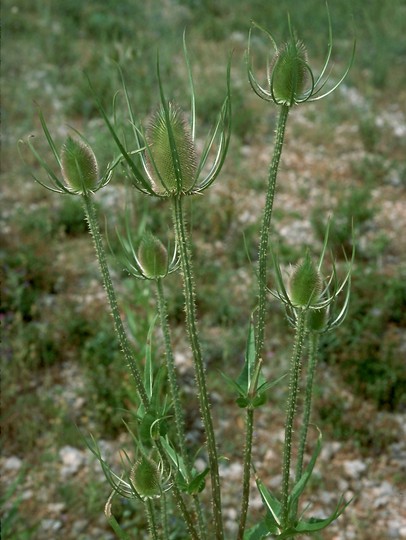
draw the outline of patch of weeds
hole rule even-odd
[[[88,401],[92,404],[89,410],[90,419],[96,423],[104,437],[111,437],[122,431],[123,427],[122,421],[123,410],[130,407],[135,393],[128,370],[123,361],[121,352],[118,342],[111,324],[111,320],[107,318],[81,346],[80,359],[85,368],[85,374],[87,379],[86,396]]]
[[[34,382],[27,377],[25,380],[20,379],[18,383],[6,380],[3,384],[7,384],[6,391],[3,392],[3,400],[2,407],[3,411],[2,426],[3,437],[6,442],[5,449],[8,453],[22,455],[26,452],[27,448],[35,449],[35,453],[31,453],[31,460],[35,460],[36,454],[41,448],[41,440],[44,435],[44,426],[50,426],[50,420],[58,413],[49,396],[45,396],[34,387],[28,384]],[[20,384],[25,382],[27,386]]]
[[[365,414],[356,414],[360,409],[360,403],[356,404],[351,408],[347,407],[335,396],[321,402],[318,406],[318,414],[323,423],[323,428],[332,433],[335,439],[343,441],[350,441],[366,455],[378,455],[383,452],[385,452],[392,443],[398,440],[398,423],[387,417],[381,419],[378,417],[375,409],[369,411],[370,415],[370,419],[366,421]]]
[[[376,209],[372,203],[370,194],[371,188],[367,185],[362,185],[337,193],[337,201],[332,211],[333,219],[331,222],[329,236],[329,247],[337,257],[342,257],[344,248],[345,253],[350,254],[352,250],[352,236],[354,231],[355,238],[361,238],[362,232],[373,217]],[[317,236],[322,241],[324,237],[326,228],[326,222],[320,209],[317,205],[312,212],[311,219],[312,225]],[[363,251],[362,255],[368,258],[368,253]],[[360,248],[356,254],[360,256]]]
[[[29,540],[33,538],[38,529],[38,524],[30,524],[26,523],[26,519],[22,515],[20,509],[23,499],[23,494],[19,494],[25,478],[25,471],[21,471],[12,483],[2,490],[2,494],[0,500],[0,505],[2,509],[1,532],[1,536],[3,540]]]
[[[324,343],[323,357],[329,362],[333,362],[338,366],[343,378],[355,393],[369,399],[379,408],[391,411],[404,409],[406,402],[406,376],[402,351],[403,330],[406,325],[406,288],[404,275],[389,277],[374,271],[366,272],[362,269],[355,272],[352,284],[352,297],[350,309],[351,325],[340,327],[334,336],[327,336]]]
[[[87,233],[87,225],[84,216],[83,208],[80,200],[74,197],[66,197],[63,202],[54,218],[55,222],[54,226],[56,230],[61,229],[67,236],[73,236]]]
[[[28,322],[35,317],[35,306],[40,296],[45,293],[49,294],[54,291],[56,277],[52,270],[53,255],[49,248],[49,224],[46,219],[37,221],[35,220],[23,223],[22,231],[4,237],[1,253],[1,274],[3,286],[2,313],[12,312],[20,314],[23,320]],[[31,231],[24,231],[31,223],[33,225]],[[19,249],[15,250],[13,246],[16,241],[19,245]]]
[[[371,186],[381,185],[385,182],[391,167],[391,164],[383,156],[378,153],[367,154],[360,160],[352,164],[352,169],[357,178],[366,186]]]
[[[381,132],[376,124],[376,120],[374,115],[366,113],[361,115],[358,126],[359,134],[365,150],[368,152],[374,152],[381,138]]]
[[[69,508],[73,515],[79,515],[89,521],[98,519],[100,515],[100,508],[104,506],[106,498],[108,497],[108,488],[105,482],[96,480],[93,474],[88,474],[87,477],[81,479],[80,484],[80,489],[78,489],[78,478],[67,479],[62,483],[58,483],[56,495],[57,499],[62,501],[68,509]]]

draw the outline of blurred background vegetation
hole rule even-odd
[[[198,137],[202,140],[224,97],[226,63],[232,50],[233,139],[224,172],[208,195],[193,202],[190,220],[194,234],[199,313],[212,388],[222,393],[218,368],[233,374],[241,367],[247,322],[254,305],[255,289],[251,262],[255,262],[255,245],[276,115],[274,108],[255,98],[246,80],[244,53],[251,19],[270,29],[278,40],[287,35],[287,11],[309,51],[310,62],[316,72],[326,53],[328,33],[325,3],[320,0],[295,1],[233,0],[109,0],[101,1],[3,0],[2,73],[1,257],[2,388],[3,455],[19,457],[26,466],[6,493],[8,512],[3,524],[4,539],[55,538],[40,527],[42,500],[62,501],[65,520],[63,538],[97,538],[87,531],[98,524],[107,488],[101,479],[87,476],[80,489],[52,476],[60,448],[68,445],[84,448],[76,427],[105,440],[119,440],[125,430],[122,423],[123,409],[131,408],[133,388],[115,340],[80,202],[73,198],[52,195],[33,182],[31,173],[41,174],[26,147],[18,147],[18,141],[34,134],[36,147],[45,155],[49,154],[40,129],[37,106],[41,108],[57,143],[61,144],[72,125],[89,139],[102,166],[117,155],[88,88],[87,74],[108,111],[121,84],[117,64],[123,68],[136,116],[145,120],[159,101],[155,66],[158,47],[167,95],[188,108],[187,82],[182,55],[182,34],[185,27],[197,86]],[[323,372],[316,398],[316,418],[329,438],[352,442],[368,455],[380,452],[397,437],[390,422],[377,426],[373,421],[381,411],[397,414],[406,411],[406,311],[406,244],[396,228],[406,200],[405,143],[406,4],[404,0],[329,1],[335,39],[333,79],[345,68],[355,34],[357,41],[356,61],[343,89],[316,105],[306,105],[292,113],[281,173],[280,199],[276,199],[274,233],[283,263],[295,263],[303,253],[303,243],[318,253],[329,210],[335,215],[330,248],[339,258],[351,242],[351,222],[356,230],[357,254],[350,314],[342,329],[323,340]],[[142,200],[128,189],[124,175],[118,172],[109,187],[97,196],[102,222],[114,247],[114,226],[120,226],[126,198],[134,204],[134,235],[146,224],[165,238],[168,234],[170,214],[162,203]],[[155,310],[153,291],[129,278],[111,256],[111,266],[136,353],[142,359],[146,332]],[[271,304],[268,373],[272,377],[285,369],[289,334],[279,306]],[[179,329],[184,313],[178,277],[171,276],[167,287],[177,349],[188,352]],[[269,43],[254,42],[257,68],[263,72]],[[83,533],[71,532],[72,520],[84,519]],[[360,420],[354,412],[367,405],[371,420]],[[124,102],[118,93],[117,119],[125,120]],[[225,410],[234,407],[232,395],[223,397]],[[28,489],[41,496],[23,498]],[[128,518],[135,519],[133,509],[124,509]]]

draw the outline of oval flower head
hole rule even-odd
[[[296,325],[298,311],[306,310],[306,327],[309,332],[324,333],[340,325],[345,318],[348,311],[350,295],[352,267],[356,250],[353,246],[351,258],[347,263],[347,270],[343,278],[339,279],[335,263],[333,258],[329,277],[325,279],[321,272],[328,242],[330,222],[326,230],[323,248],[318,263],[314,263],[308,251],[302,261],[294,267],[286,283],[278,259],[271,249],[271,254],[274,261],[276,283],[277,289],[268,291],[284,304],[288,320],[292,326]],[[343,292],[342,301],[337,301]]]
[[[74,191],[78,193],[82,193],[88,191],[93,191],[97,188],[99,181],[99,170],[97,161],[92,149],[82,141],[68,136],[61,150],[61,168],[63,177],[67,185]]]
[[[149,175],[155,192],[164,195],[186,193],[193,189],[196,181],[197,163],[197,155],[190,128],[187,124],[184,113],[177,105],[170,102],[166,110],[162,105],[153,116],[146,132],[147,150],[147,156],[146,163]]]
[[[107,184],[111,179],[113,170],[119,161],[116,161],[108,166],[104,174],[100,175],[98,163],[95,155],[89,144],[85,141],[84,137],[77,132],[77,137],[68,136],[63,144],[60,152],[57,151],[56,145],[50,133],[42,113],[40,110],[39,117],[44,133],[59,170],[57,172],[38,154],[29,137],[28,141],[28,145],[34,156],[47,174],[49,183],[46,183],[34,176],[35,180],[44,187],[53,192],[70,194],[75,195],[87,195],[99,190]],[[62,180],[58,176],[62,175]]]
[[[329,42],[327,54],[323,67],[319,76],[315,77],[307,59],[307,52],[305,44],[296,38],[288,16],[289,30],[289,39],[279,47],[272,34],[267,30],[253,22],[249,32],[247,56],[248,60],[248,77],[252,88],[257,95],[266,101],[271,101],[278,105],[283,105],[289,107],[303,102],[319,100],[333,92],[342,82],[348,74],[353,62],[355,51],[355,40],[349,63],[342,76],[336,84],[326,92],[321,93],[329,79],[329,75],[325,76],[331,56],[333,43],[331,21],[329,11],[327,6],[329,34]],[[254,27],[265,33],[271,41],[275,53],[267,68],[267,87],[262,86],[257,80],[254,74],[251,59],[251,35]]]
[[[157,74],[160,97],[160,104],[145,130],[134,117],[126,85],[123,78],[124,92],[128,109],[130,123],[134,128],[135,148],[129,149],[125,147],[107,114],[99,102],[100,111],[122,155],[122,161],[127,165],[130,177],[135,187],[142,193],[159,197],[175,197],[200,193],[210,186],[217,177],[224,163],[230,139],[231,104],[230,97],[230,63],[227,70],[227,92],[216,122],[207,136],[200,157],[196,147],[196,116],[194,83],[184,38],[184,53],[188,74],[191,97],[191,107],[190,114],[186,115],[179,106],[166,98],[163,88],[158,61]]]

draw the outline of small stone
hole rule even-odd
[[[325,443],[323,447],[320,455],[320,459],[323,461],[330,461],[337,453],[341,448],[342,446],[343,445],[339,442],[333,442],[329,443]]]
[[[51,532],[55,532],[61,529],[63,525],[61,521],[53,519],[43,519],[41,522],[41,526],[44,531]]]
[[[22,466],[22,460],[16,456],[12,456],[4,460],[4,468],[6,471],[10,471],[15,470],[13,471],[19,470]]]
[[[61,476],[65,477],[73,475],[77,473],[79,469],[84,463],[86,458],[84,453],[76,448],[69,446],[65,446],[59,450],[59,454],[62,460],[63,464],[60,470]]]
[[[363,461],[359,460],[348,460],[343,463],[344,470],[347,476],[352,479],[359,479],[364,472],[366,471],[367,467],[367,466]]]
[[[47,505],[48,513],[49,514],[60,514],[65,510],[66,506],[64,503],[51,503]]]

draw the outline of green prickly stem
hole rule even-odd
[[[265,317],[266,309],[267,283],[267,263],[270,229],[278,168],[282,152],[285,131],[287,119],[290,108],[286,105],[282,105],[277,125],[274,151],[269,171],[268,186],[265,205],[263,215],[260,235],[259,250],[258,273],[258,306],[256,332],[256,366],[261,356],[264,342]]]
[[[185,440],[186,442],[185,432],[184,417],[180,399],[180,394],[176,374],[175,364],[171,342],[170,331],[168,323],[168,318],[167,307],[162,280],[160,277],[156,282],[159,314],[161,326],[164,338],[167,370],[170,389],[174,406],[175,420],[177,438],[181,456],[185,465],[186,479],[189,484],[192,478],[190,459],[186,447]],[[203,521],[203,515],[200,502],[198,496],[193,496],[196,511],[198,518],[198,523],[200,535],[205,538],[205,527]]]
[[[193,356],[196,380],[197,384],[200,410],[207,440],[207,446],[210,469],[212,496],[213,516],[216,540],[222,540],[224,536],[222,518],[220,483],[218,464],[218,457],[207,387],[205,371],[197,326],[195,299],[195,290],[191,262],[190,243],[184,220],[182,202],[182,196],[176,196],[172,198],[173,204],[173,219],[177,243],[180,255],[181,268],[184,284],[186,323]]]
[[[309,335],[309,355],[308,368],[306,380],[304,409],[303,418],[300,431],[300,439],[296,467],[295,480],[297,483],[300,479],[303,471],[303,463],[310,417],[311,412],[313,388],[314,377],[317,364],[317,358],[319,338],[320,333],[312,332]]]
[[[101,271],[103,283],[107,294],[113,318],[116,333],[127,364],[134,379],[137,391],[144,406],[147,410],[149,401],[144,386],[141,373],[133,357],[124,328],[121,318],[113,285],[107,262],[99,227],[96,216],[94,204],[90,195],[84,193],[83,198],[85,211],[90,231],[93,238],[97,257]]]
[[[255,368],[257,367],[261,357],[264,343],[267,288],[267,262],[269,241],[269,237],[276,183],[278,169],[282,151],[286,124],[289,111],[289,107],[282,104],[276,131],[276,135],[274,151],[269,170],[267,195],[263,215],[260,235],[259,250],[258,273],[258,304],[256,328],[255,352]],[[251,468],[254,412],[248,408],[246,414],[246,432],[244,453],[243,476],[243,487],[241,511],[239,525],[238,540],[242,540],[245,527],[249,501],[249,491],[250,485],[249,481]]]
[[[305,324],[306,310],[301,309],[298,314],[297,319],[294,346],[290,366],[290,372],[289,389],[285,427],[285,435],[283,451],[282,482],[282,524],[285,529],[288,525],[289,515],[289,507],[288,503],[290,480],[290,471],[292,448],[292,441],[293,427],[296,410],[298,394],[298,387],[301,364],[301,359],[305,333]]]

